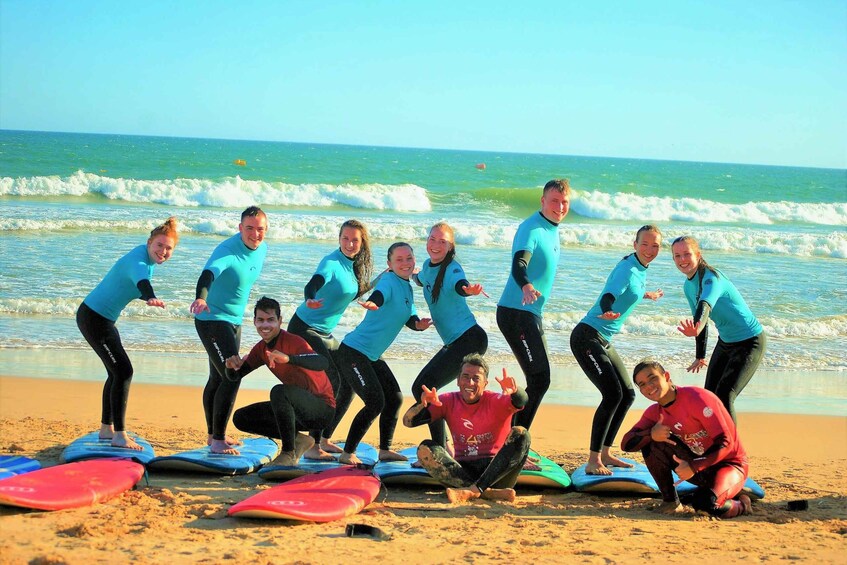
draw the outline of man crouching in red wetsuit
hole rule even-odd
[[[677,387],[672,383],[670,375],[658,361],[647,359],[638,363],[633,372],[633,379],[643,396],[657,403],[648,407],[633,428],[623,436],[622,445],[624,451],[641,451],[646,465],[659,487],[663,500],[659,510],[664,513],[682,512],[682,506],[676,488],[678,482],[687,481],[698,486],[692,495],[685,497],[685,502],[698,510],[719,518],[731,518],[751,512],[751,500],[746,494],[739,494],[748,475],[748,460],[732,418],[716,395],[700,387]],[[676,472],[680,480],[674,483],[672,471]]]

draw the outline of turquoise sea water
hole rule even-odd
[[[562,255],[555,288],[544,319],[551,356],[562,368],[576,367],[568,346],[569,333],[595,300],[612,266],[629,251],[635,230],[644,223],[659,223],[667,240],[688,233],[699,237],[706,257],[736,284],[764,326],[770,341],[761,374],[788,372],[792,385],[769,386],[761,375],[750,385],[749,394],[773,390],[773,410],[782,410],[792,397],[827,399],[827,413],[845,413],[847,366],[844,353],[847,319],[847,171],[840,170],[562,156],[242,141],[0,131],[0,362],[15,365],[26,350],[85,350],[73,319],[76,307],[119,256],[145,240],[150,229],[172,214],[180,218],[183,237],[172,259],[156,271],[153,286],[169,307],[164,311],[133,303],[118,322],[127,349],[190,356],[201,350],[188,310],[197,277],[214,246],[237,229],[239,213],[246,206],[259,203],[270,217],[269,258],[254,291],[281,300],[286,320],[302,298],[302,289],[322,256],[335,248],[339,223],[351,217],[364,221],[371,231],[377,267],[384,266],[385,249],[395,240],[410,241],[423,261],[428,227],[444,219],[456,228],[458,257],[472,281],[483,283],[492,299],[471,298],[472,308],[490,337],[490,358],[508,364],[511,355],[495,324],[494,311],[508,272],[511,240],[519,222],[539,208],[540,188],[550,178],[569,177],[574,190],[571,212],[560,228]],[[641,303],[613,343],[630,366],[643,355],[655,355],[674,367],[685,367],[693,357],[693,342],[677,333],[676,322],[689,314],[681,291],[683,279],[666,248],[650,267],[648,285],[666,290],[660,303]],[[422,366],[440,346],[436,332],[403,332],[386,356]],[[351,306],[335,334],[340,338],[356,324],[363,312]],[[193,375],[174,374],[175,382],[202,383],[202,366]],[[553,392],[552,401],[578,403],[565,388]],[[252,328],[247,317],[244,344],[253,342]],[[803,374],[817,374],[806,387]]]

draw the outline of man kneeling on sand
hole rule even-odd
[[[461,372],[457,380],[459,391],[438,395],[436,390],[423,386],[421,400],[410,408],[403,417],[404,426],[414,427],[443,419],[449,427],[455,448],[455,457],[451,456],[442,446],[431,440],[424,440],[417,449],[418,461],[429,474],[447,487],[446,492],[450,501],[455,503],[478,498],[511,501],[515,499],[514,487],[530,449],[530,436],[528,430],[519,426],[511,426],[512,416],[526,405],[528,398],[526,391],[517,386],[515,380],[503,371],[503,377],[496,379],[503,389],[500,394],[485,390],[489,369],[483,357],[477,354],[471,354],[463,358]]]

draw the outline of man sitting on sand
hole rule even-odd
[[[721,518],[731,518],[751,512],[751,502],[748,496],[740,493],[748,474],[748,461],[732,418],[720,399],[710,391],[697,387],[676,387],[669,374],[658,361],[646,359],[637,364],[633,373],[633,379],[643,396],[657,403],[647,408],[639,421],[622,439],[622,450],[627,451],[641,451],[647,467],[659,487],[663,500],[660,511],[669,514],[683,511],[676,487],[681,481],[688,481],[699,487],[684,500],[696,509]],[[680,480],[674,483],[672,471],[676,472]]]
[[[446,492],[450,501],[454,503],[479,498],[495,500],[515,501],[514,487],[530,448],[530,436],[528,430],[519,426],[511,426],[512,416],[526,405],[528,398],[527,393],[516,385],[515,380],[503,371],[503,377],[497,379],[502,389],[501,395],[486,390],[489,367],[480,354],[471,354],[463,357],[461,372],[457,380],[459,391],[438,396],[435,388],[429,390],[424,384],[421,400],[408,409],[403,418],[404,426],[415,427],[443,419],[449,427],[455,448],[455,459],[440,444],[428,439],[420,444],[417,451],[418,461],[431,475],[447,487]]]
[[[280,439],[282,444],[282,452],[270,465],[294,466],[305,451],[312,447],[314,440],[308,435],[297,433],[302,430],[322,429],[332,421],[335,411],[335,401],[332,387],[324,370],[328,367],[328,359],[314,352],[303,338],[281,329],[281,311],[278,301],[263,296],[254,307],[254,324],[261,339],[244,358],[234,355],[226,360],[226,379],[236,381],[265,364],[282,384],[275,385],[270,392],[270,401],[256,403],[239,409],[233,414],[233,423],[237,429],[249,433]],[[216,410],[216,414],[228,414],[230,409]]]

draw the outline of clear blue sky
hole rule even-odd
[[[190,1],[0,0],[0,129],[14,129],[338,143],[813,166],[847,168],[847,1],[836,1],[554,1],[414,1],[410,0]]]

